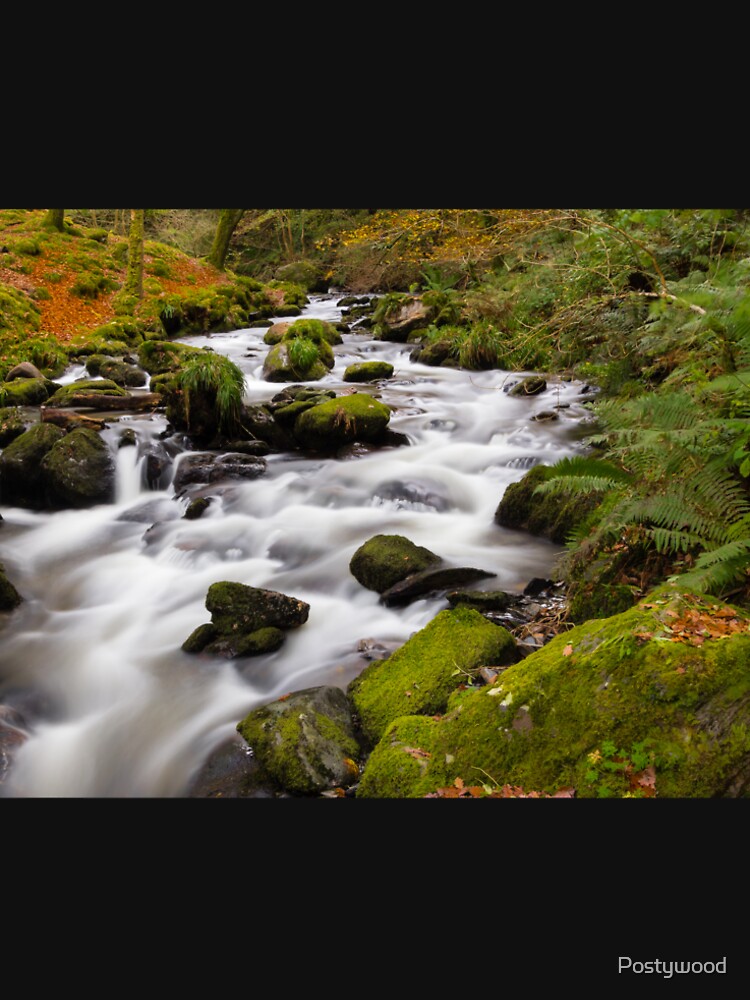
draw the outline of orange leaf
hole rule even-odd
[[[464,787],[464,782],[462,778],[458,777],[457,777],[454,782],[454,786],[459,789],[462,790]]]
[[[563,648],[562,655],[567,657],[571,655],[573,651],[573,646],[569,643]]]

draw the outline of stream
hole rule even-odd
[[[355,550],[375,533],[401,534],[457,565],[478,567],[496,575],[476,586],[520,593],[531,578],[548,576],[560,549],[549,542],[497,527],[492,517],[506,487],[539,461],[549,464],[579,451],[584,418],[580,382],[553,382],[541,396],[515,399],[502,392],[517,375],[427,367],[408,360],[413,346],[371,340],[368,333],[350,333],[335,350],[336,366],[319,384],[340,391],[353,388],[342,381],[345,366],[364,359],[393,363],[394,377],[376,388],[358,385],[356,391],[375,391],[394,411],[389,427],[407,435],[412,445],[334,459],[305,457],[297,453],[269,455],[266,476],[253,481],[218,484],[203,491],[214,499],[200,521],[182,519],[188,500],[175,497],[169,472],[150,490],[146,481],[146,454],[167,426],[163,414],[123,416],[103,433],[117,456],[117,498],[115,504],[49,513],[1,506],[0,559],[25,601],[0,624],[0,702],[22,715],[29,737],[17,753],[1,794],[18,797],[181,797],[211,751],[229,736],[248,711],[294,690],[326,684],[344,687],[368,664],[358,646],[365,640],[394,649],[448,605],[443,598],[420,599],[405,607],[386,608],[349,573],[348,564]],[[310,604],[309,622],[289,633],[277,653],[232,661],[182,652],[180,646],[192,631],[211,618],[204,604],[209,585],[222,579],[283,592]],[[266,327],[180,340],[225,354],[244,370],[248,402],[265,402],[285,387],[262,379]],[[316,297],[302,314],[338,323],[337,297]],[[140,448],[116,448],[124,426],[134,429]],[[560,404],[559,421],[535,423],[531,416]],[[79,365],[57,381],[71,381],[85,372]]]

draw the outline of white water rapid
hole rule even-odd
[[[548,575],[559,550],[550,543],[498,527],[492,517],[504,490],[538,462],[552,463],[577,451],[585,409],[580,403],[580,383],[552,383],[542,396],[516,400],[501,390],[514,377],[498,371],[476,373],[410,363],[411,346],[374,341],[366,334],[346,334],[323,386],[342,391],[344,367],[358,360],[384,360],[395,365],[394,377],[375,391],[395,409],[390,427],[409,436],[412,444],[342,460],[303,457],[298,454],[269,455],[267,474],[258,480],[212,486],[213,501],[201,520],[182,520],[187,501],[175,499],[168,471],[148,489],[145,457],[167,424],[163,416],[125,416],[104,433],[114,449],[124,426],[135,430],[139,446],[117,449],[117,502],[91,509],[44,513],[2,506],[1,560],[25,602],[4,618],[0,639],[0,702],[18,711],[27,722],[29,737],[17,753],[2,793],[9,796],[169,797],[182,795],[212,749],[225,739],[249,710],[293,690],[324,684],[344,686],[367,664],[356,649],[361,639],[399,645],[447,605],[443,599],[421,599],[406,607],[386,608],[351,576],[348,565],[354,551],[375,533],[400,533],[458,565],[478,567],[497,575],[477,586],[520,592],[532,577]],[[308,602],[309,622],[290,633],[277,653],[232,661],[181,652],[180,645],[197,626],[211,619],[204,604],[209,585],[223,579],[276,590]],[[265,327],[185,339],[229,356],[245,372],[247,401],[265,402],[284,387],[262,381]],[[339,321],[336,299],[322,298],[304,309],[304,316]],[[534,413],[565,403],[557,422],[532,422]]]

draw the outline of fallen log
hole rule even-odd
[[[160,394],[147,392],[138,395],[134,394],[123,396],[93,392],[71,393],[68,399],[56,401],[56,406],[60,408],[89,409],[100,411],[112,411],[117,410],[140,411],[154,409],[164,404],[164,398]]]

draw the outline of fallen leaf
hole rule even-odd
[[[403,747],[402,749],[407,753],[416,759],[425,758],[430,759],[432,754],[419,748]]]
[[[676,673],[681,674],[685,674],[686,670],[684,667],[680,666],[676,668]]]
[[[457,777],[454,782],[454,786],[459,789],[463,789],[464,787],[464,782],[462,778],[458,777]]]
[[[567,657],[571,655],[573,651],[573,647],[572,644],[567,644],[564,648],[562,652],[562,655]]]

